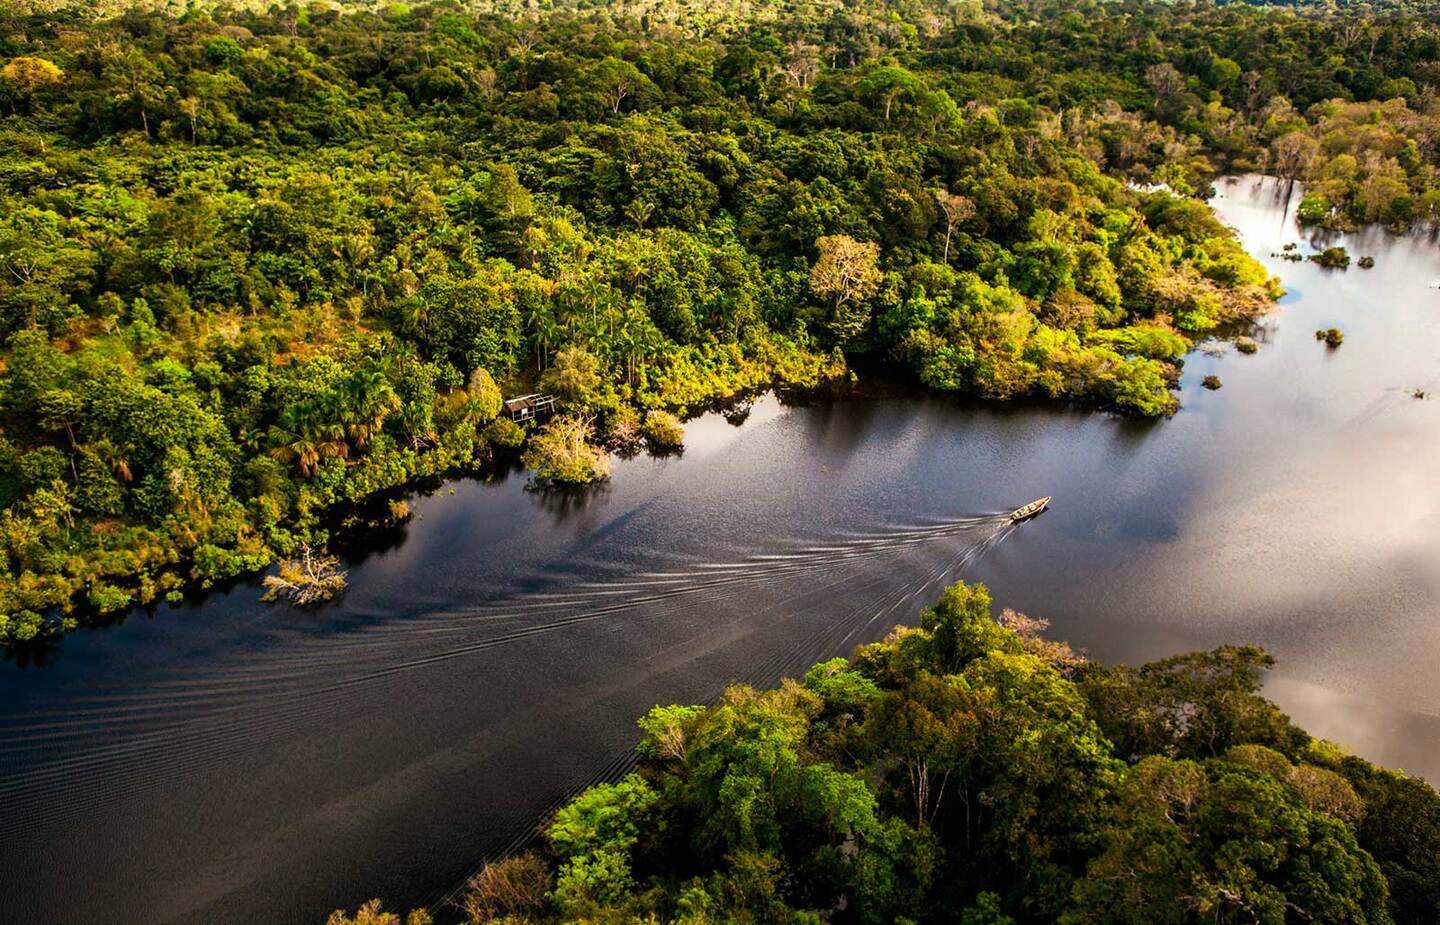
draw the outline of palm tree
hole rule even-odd
[[[559,292],[557,302],[559,307],[558,320],[563,329],[569,330],[574,327],[580,318],[577,308],[578,289],[570,285],[566,285]]]
[[[548,364],[549,349],[560,333],[556,320],[548,302],[536,308],[531,317],[531,322],[534,332],[538,368],[543,371]]]
[[[399,408],[400,400],[381,370],[371,365],[356,371],[342,386],[341,399],[343,406],[342,418],[347,437],[354,442],[357,449],[362,449],[381,426],[388,415]]]
[[[80,448],[82,452],[92,455],[113,471],[117,479],[123,482],[130,482],[133,477],[126,451],[107,438],[102,438]]]
[[[620,296],[612,289],[607,287],[602,300],[607,320],[608,337],[613,339],[615,330],[614,324],[616,307],[625,304]]]
[[[362,284],[362,295],[368,295],[368,285],[371,275],[363,270],[375,253],[374,239],[366,234],[345,234],[340,241],[340,251],[352,275],[360,277]]]
[[[635,382],[635,366],[634,359],[638,341],[633,323],[633,315],[631,307],[627,305],[621,319],[620,329],[616,342],[624,353],[627,384],[633,387]]]
[[[342,458],[348,456],[348,446],[344,439],[343,425],[321,421],[310,403],[286,406],[277,423],[270,428],[270,441],[273,445],[268,452],[271,457],[284,462],[293,461],[303,475],[310,477],[323,459]]]
[[[591,316],[591,330],[597,329],[596,313],[599,303],[609,295],[609,287],[600,278],[593,276],[587,276],[581,288],[584,297],[589,305]]]
[[[637,199],[624,209],[624,214],[635,223],[637,230],[641,230],[654,212],[654,204],[644,199]]]
[[[398,308],[400,312],[403,329],[412,334],[424,334],[429,320],[429,308],[423,299],[417,296],[413,296],[400,302]]]

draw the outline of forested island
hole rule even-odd
[[[1258,648],[1229,646],[1134,667],[1102,665],[1043,635],[1046,623],[1008,610],[995,617],[986,588],[959,583],[910,626],[766,691],[734,686],[713,706],[658,706],[640,721],[639,766],[620,782],[595,785],[555,813],[545,826],[544,850],[491,861],[473,876],[455,904],[466,923],[586,922],[953,923],[968,925],[1245,922],[1374,924],[1434,922],[1440,912],[1440,795],[1425,782],[1374,766],[1306,733],[1257,692],[1271,658]],[[336,911],[329,925],[400,925],[377,901],[353,918]],[[431,921],[420,909],[407,922]]]
[[[680,413],[768,385],[807,388],[846,377],[854,358],[896,363],[930,387],[996,399],[1039,396],[1146,417],[1172,414],[1181,359],[1194,341],[1267,309],[1279,290],[1202,201],[1219,171],[1260,169],[1309,182],[1301,219],[1335,227],[1377,220],[1398,229],[1435,220],[1436,26],[1420,9],[1391,4],[1358,10],[1150,4],[916,3],[600,4],[533,11],[523,4],[10,3],[0,13],[0,332],[5,344],[0,389],[0,643],[8,644],[253,572],[281,560],[308,563],[357,503],[426,476],[478,467],[529,436],[498,415],[501,398],[540,387],[557,395],[564,413],[528,459],[561,482],[601,475],[602,445],[633,439],[652,411]],[[654,418],[652,443],[675,438],[669,422]]]

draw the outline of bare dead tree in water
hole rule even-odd
[[[346,588],[348,572],[339,568],[339,558],[325,552],[316,552],[309,544],[301,545],[299,556],[281,562],[278,574],[265,577],[263,581],[266,592],[262,600],[273,601],[283,596],[293,605],[299,607],[315,606],[330,600]]]

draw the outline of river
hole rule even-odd
[[[1431,238],[1373,231],[1308,240],[1275,183],[1246,176],[1221,182],[1215,206],[1290,289],[1278,311],[1259,325],[1260,352],[1246,356],[1225,345],[1198,350],[1187,360],[1179,415],[1151,424],[1045,406],[988,406],[902,390],[796,408],[763,396],[741,423],[712,414],[690,423],[683,456],[617,461],[609,484],[580,496],[527,492],[522,474],[487,482],[460,479],[412,500],[417,519],[351,558],[351,586],[341,602],[309,614],[259,603],[257,582],[71,635],[46,652],[0,664],[0,889],[8,919],[33,923],[319,923],[330,909],[380,895],[392,905],[435,900],[463,879],[478,858],[520,843],[547,809],[586,783],[624,773],[638,715],[657,703],[710,701],[731,681],[767,684],[885,633],[957,576],[989,583],[997,602],[1052,621],[1052,633],[1105,660],[1142,660],[1225,642],[1263,643],[1280,659],[1266,688],[1300,723],[1369,757],[1436,779],[1440,769],[1440,290],[1440,249]],[[1270,257],[1287,241],[1344,245],[1377,266],[1341,272]],[[1053,509],[1019,528],[1001,526],[993,515],[1050,493]],[[1330,350],[1312,332],[1336,325],[1345,343]],[[1219,392],[1200,387],[1208,373],[1224,380]]]

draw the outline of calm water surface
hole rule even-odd
[[[711,700],[731,680],[766,684],[884,633],[957,575],[989,583],[998,602],[1051,619],[1053,631],[1106,660],[1141,660],[1226,642],[1261,642],[1281,659],[1267,689],[1304,725],[1374,759],[1440,778],[1440,401],[1411,398],[1417,388],[1440,394],[1440,249],[1432,239],[1369,232],[1322,241],[1302,238],[1276,185],[1245,177],[1222,183],[1216,205],[1291,291],[1258,333],[1259,354],[1196,351],[1187,362],[1180,415],[1153,425],[1055,409],[974,407],[937,397],[887,397],[792,409],[762,398],[739,427],[713,415],[690,424],[684,457],[619,462],[609,485],[580,498],[527,493],[519,476],[490,484],[463,480],[413,503],[420,516],[386,548],[356,558],[344,601],[312,615],[260,604],[255,584],[67,638],[42,660],[0,665],[0,889],[8,920],[38,923],[320,922],[329,909],[380,894],[395,904],[437,900],[482,857],[518,843],[547,809],[582,785],[625,772],[637,714],[660,702]],[[1339,273],[1267,257],[1288,241],[1343,245],[1378,266]],[[1044,494],[1055,495],[1053,510],[1018,529],[1001,527],[992,515]],[[1336,325],[1347,335],[1337,351],[1314,340],[1313,330]],[[1217,393],[1199,387],[1211,372],[1225,383]]]

